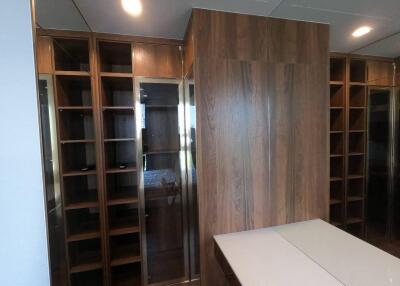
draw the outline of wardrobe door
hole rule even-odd
[[[367,222],[367,237],[370,242],[379,244],[387,235],[390,225],[390,201],[392,201],[390,189],[390,111],[390,89],[371,88],[369,92],[368,117],[368,153],[367,204],[367,210],[366,214]]]
[[[158,283],[175,282],[186,280],[185,262],[187,259],[185,250],[187,246],[185,234],[185,203],[186,199],[184,189],[185,184],[184,179],[184,153],[181,149],[181,133],[180,124],[183,120],[183,105],[180,101],[181,94],[179,82],[171,80],[139,79],[137,87],[140,91],[141,126],[143,160],[142,164],[143,178],[142,191],[144,195],[144,205],[146,236],[145,246],[147,254],[147,272],[148,284]]]

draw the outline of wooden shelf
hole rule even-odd
[[[87,240],[93,239],[100,238],[100,232],[94,231],[96,232],[90,232],[81,234],[71,235],[68,236],[67,239],[68,242],[74,242],[78,241]]]
[[[350,202],[363,201],[364,199],[363,197],[357,196],[348,196],[347,199],[348,202]]]
[[[63,177],[70,177],[77,176],[81,176],[96,175],[97,173],[97,171],[95,170],[92,170],[88,171],[72,171],[67,173],[63,173]]]
[[[140,227],[138,226],[125,226],[127,227],[111,228],[109,234],[111,236],[116,236],[126,234],[139,233],[140,231]]]
[[[55,71],[54,74],[60,76],[76,76],[76,77],[80,76],[89,77],[91,76],[90,72],[82,71]]]
[[[133,77],[132,73],[128,73],[114,72],[101,72],[100,75],[100,77],[108,77],[112,78],[110,77],[121,78],[133,78]]]
[[[359,129],[360,130],[354,129],[352,130],[347,131],[350,133],[365,133],[365,130]]]
[[[350,153],[349,151],[348,155],[351,156],[362,156],[366,154],[362,152],[352,152]]]
[[[155,150],[153,151],[147,151],[142,155],[149,155],[166,154],[173,154],[178,153],[181,151],[179,150]]]
[[[330,180],[332,182],[337,181],[341,181],[344,179],[341,177],[331,177]]]
[[[107,204],[110,206],[126,204],[134,204],[138,203],[138,198],[136,197],[128,197],[124,198],[121,198],[109,199]]]
[[[99,203],[97,202],[81,202],[79,203],[74,203],[66,205],[65,209],[68,210],[82,209],[87,208],[95,208],[99,206]]]
[[[77,273],[90,271],[100,269],[102,268],[102,262],[95,262],[93,263],[89,263],[76,266],[71,267],[70,269],[70,273]]]
[[[104,142],[108,143],[111,142],[133,142],[137,140],[134,138],[115,138],[113,139],[104,139]]]
[[[345,155],[341,154],[330,154],[330,157],[333,158],[343,157]]]
[[[58,109],[59,111],[70,110],[75,111],[73,110],[82,111],[90,111],[94,109],[90,106],[59,106]]]
[[[346,83],[343,81],[330,81],[329,84],[332,85],[343,85]]]
[[[340,204],[343,203],[342,200],[338,199],[330,199],[330,204],[332,205],[336,204]]]
[[[349,85],[352,86],[367,86],[367,83],[363,82],[350,82]]]
[[[145,108],[151,108],[149,109],[154,108],[176,108],[179,106],[177,105],[166,105],[156,104],[152,104],[150,105],[145,105]]]
[[[123,169],[117,168],[115,168],[106,170],[106,174],[124,173],[135,172],[138,170],[135,167],[128,167]]]
[[[108,110],[125,111],[133,111],[136,109],[132,106],[103,106],[103,110]]]
[[[348,178],[349,180],[356,179],[362,179],[365,177],[362,175],[349,175]]]
[[[346,224],[353,224],[362,223],[363,221],[363,219],[361,218],[349,218],[346,220]]]
[[[126,257],[113,259],[111,261],[111,265],[112,267],[129,264],[136,263],[142,262],[141,261],[141,257],[139,256],[130,256]]]
[[[61,140],[60,143],[63,144],[72,144],[89,143],[95,143],[95,140],[93,139],[82,139],[80,140]]]

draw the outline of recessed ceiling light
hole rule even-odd
[[[142,4],[140,0],[122,0],[122,7],[123,7],[125,11],[133,16],[139,16],[142,12]]]
[[[367,26],[363,26],[355,30],[352,34],[353,37],[360,37],[365,35],[369,33],[372,29],[371,27]]]

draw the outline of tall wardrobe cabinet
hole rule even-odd
[[[190,229],[196,228],[196,222],[188,218],[189,200],[188,192],[192,187],[188,185],[186,127],[184,85],[182,78],[182,54],[180,42],[171,40],[150,40],[142,38],[86,33],[41,30],[38,35],[37,52],[39,75],[41,114],[45,159],[46,185],[52,285],[84,286],[119,285],[167,285],[196,279],[198,275],[191,270],[189,261],[195,260],[196,252],[191,243]]]

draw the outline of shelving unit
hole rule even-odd
[[[330,219],[331,223],[342,228],[344,225],[345,190],[345,141],[346,91],[345,79],[346,69],[346,58],[338,57],[333,57],[330,61],[330,146]]]
[[[330,70],[331,74],[330,83],[330,112],[331,118],[330,131],[330,164],[331,172],[330,195],[331,200],[330,215],[330,219],[331,223],[342,228],[355,235],[362,237],[364,233],[365,166],[366,138],[367,75],[367,65],[366,60],[343,55],[332,55],[330,63]]]
[[[99,184],[97,157],[97,148],[95,132],[94,106],[91,67],[89,57],[90,39],[69,39],[53,38],[55,86],[56,93],[55,108],[57,112],[58,140],[60,153],[61,181],[61,190],[63,209],[66,257],[68,267],[67,271],[70,286],[89,285],[101,285],[104,281],[104,260],[101,215],[102,209],[100,205]]]
[[[110,286],[128,285],[132,286],[141,285],[142,277],[141,228],[139,208],[140,204],[137,180],[137,163],[135,107],[132,66],[132,47],[131,43],[101,41],[97,42],[98,50],[100,99],[102,116],[103,146],[105,193],[105,201],[107,216],[107,238],[109,253],[108,270],[110,274]]]
[[[61,245],[66,247],[61,251],[52,249],[52,254],[59,257],[60,262],[66,261],[65,266],[52,269],[53,284],[62,286],[167,285],[192,279],[189,272],[188,221],[185,213],[189,203],[186,198],[185,171],[184,137],[179,132],[179,114],[184,114],[182,101],[181,56],[177,43],[169,41],[153,43],[151,39],[86,33],[46,31],[50,49],[48,55],[49,71],[54,81],[54,109],[56,113],[56,128],[50,131],[52,136],[57,135],[61,188],[62,207],[58,215],[62,221]],[[137,80],[143,81],[143,88],[150,86],[148,99],[141,98],[135,84]],[[144,72],[149,76],[162,77],[148,82],[141,77]],[[147,126],[142,129],[142,122]]]

